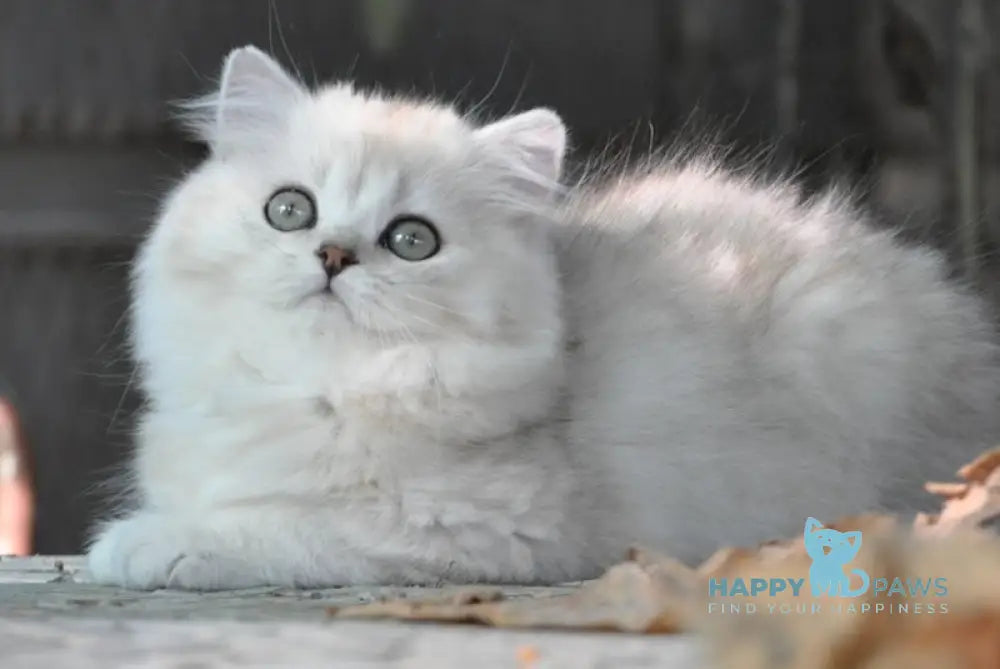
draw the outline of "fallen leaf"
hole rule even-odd
[[[940,496],[949,499],[963,496],[970,490],[970,483],[946,482],[929,482],[924,485],[926,491],[932,494]]]
[[[493,596],[482,600],[466,597],[462,600],[397,600],[331,610],[330,614],[338,618],[393,618],[411,620],[478,623],[500,627],[566,628],[647,633],[674,633],[684,628],[696,613],[696,603],[700,584],[693,570],[669,558],[640,550],[632,550],[627,561],[610,568],[601,578],[583,584],[577,591],[569,594],[537,598],[497,599]]]
[[[863,547],[849,567],[865,569],[874,584],[875,579],[901,579],[908,594],[890,596],[884,589],[877,594],[872,587],[858,598],[795,597],[786,592],[777,596],[739,597],[740,611],[706,615],[700,630],[721,668],[758,669],[777,666],[793,669],[886,669],[890,667],[925,668],[1000,668],[1000,539],[986,532],[966,530],[936,537],[918,536],[900,527],[877,526],[865,531]],[[731,562],[719,572],[731,578],[806,578],[810,561],[792,550],[781,558],[756,563],[751,559]],[[938,577],[946,578],[947,595],[914,595],[908,583]],[[746,603],[756,603],[757,612],[747,613]]]
[[[997,448],[983,453],[972,462],[962,467],[958,473],[959,477],[971,482],[983,483],[992,474],[1000,468],[1000,448]]]
[[[941,512],[936,514],[918,514],[913,525],[915,533],[931,536],[940,536],[964,529],[985,529],[992,523],[1000,521],[1000,449],[995,449],[984,454],[959,470],[958,476],[966,481],[949,483],[931,482],[926,484],[925,489],[944,498]]]

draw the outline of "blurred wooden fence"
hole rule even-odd
[[[122,344],[126,265],[154,210],[157,196],[200,152],[173,132],[166,102],[207,90],[227,49],[250,42],[269,49],[309,81],[349,77],[390,88],[439,95],[472,106],[480,102],[496,113],[543,104],[559,109],[571,126],[580,155],[608,144],[664,142],[685,125],[722,128],[728,138],[750,148],[766,143],[814,184],[838,176],[868,185],[871,201],[916,237],[933,240],[950,251],[957,269],[991,287],[998,234],[997,159],[998,56],[989,37],[1000,23],[997,0],[627,0],[142,0],[0,0],[0,376],[11,390],[36,451],[39,505],[36,548],[49,553],[75,551],[101,497],[92,489],[121,459],[128,445],[129,418],[139,399],[127,387],[132,371]]]

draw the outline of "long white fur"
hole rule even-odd
[[[443,106],[356,92],[346,84],[308,92],[265,55],[249,46],[229,55],[218,94],[191,106],[191,126],[212,146],[212,156],[171,194],[135,265],[133,343],[149,405],[140,423],[134,467],[136,506],[99,526],[88,554],[97,581],[135,587],[224,588],[269,584],[302,585],[455,581],[553,582],[593,576],[637,542],[695,560],[718,546],[795,532],[807,515],[827,518],[872,508],[912,510],[921,479],[945,475],[999,435],[1000,367],[993,329],[979,302],[948,282],[935,252],[904,247],[835,193],[802,203],[793,187],[729,175],[711,163],[664,164],[602,185],[562,190],[558,185],[566,138],[562,123],[552,111],[536,110],[480,128]],[[427,216],[445,240],[441,252],[425,262],[403,262],[375,244],[385,223],[403,212]],[[315,229],[283,234],[266,225],[263,202],[283,185],[303,185],[315,194],[320,218]],[[314,253],[322,242],[352,247],[361,261],[328,282]]]

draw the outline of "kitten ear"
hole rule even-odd
[[[819,529],[822,529],[823,527],[822,523],[816,519],[812,517],[808,517],[805,524],[804,532],[807,534]]]
[[[283,69],[273,58],[253,46],[245,46],[231,51],[225,60],[218,96],[219,100],[218,119],[221,125],[241,123],[247,113],[274,114],[283,116],[288,105],[293,103],[305,94],[303,86]]]
[[[476,133],[480,142],[504,154],[519,173],[540,185],[557,183],[561,174],[567,139],[567,131],[560,117],[554,111],[544,108],[537,108],[496,122],[480,128]]]
[[[855,550],[859,549],[861,545],[862,539],[862,531],[852,531],[850,532],[844,532],[843,535],[848,541]],[[852,538],[855,541],[851,541]]]
[[[188,126],[216,152],[234,149],[248,141],[259,140],[261,136],[279,129],[286,118],[290,108],[309,94],[303,85],[289,74],[271,57],[253,46],[244,46],[230,52],[224,62],[220,85],[218,91],[203,98],[182,105]]]

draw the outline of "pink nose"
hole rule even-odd
[[[324,244],[316,252],[317,257],[319,257],[328,277],[332,278],[351,265],[357,265],[358,261],[352,251],[344,249],[338,246],[328,244]]]

